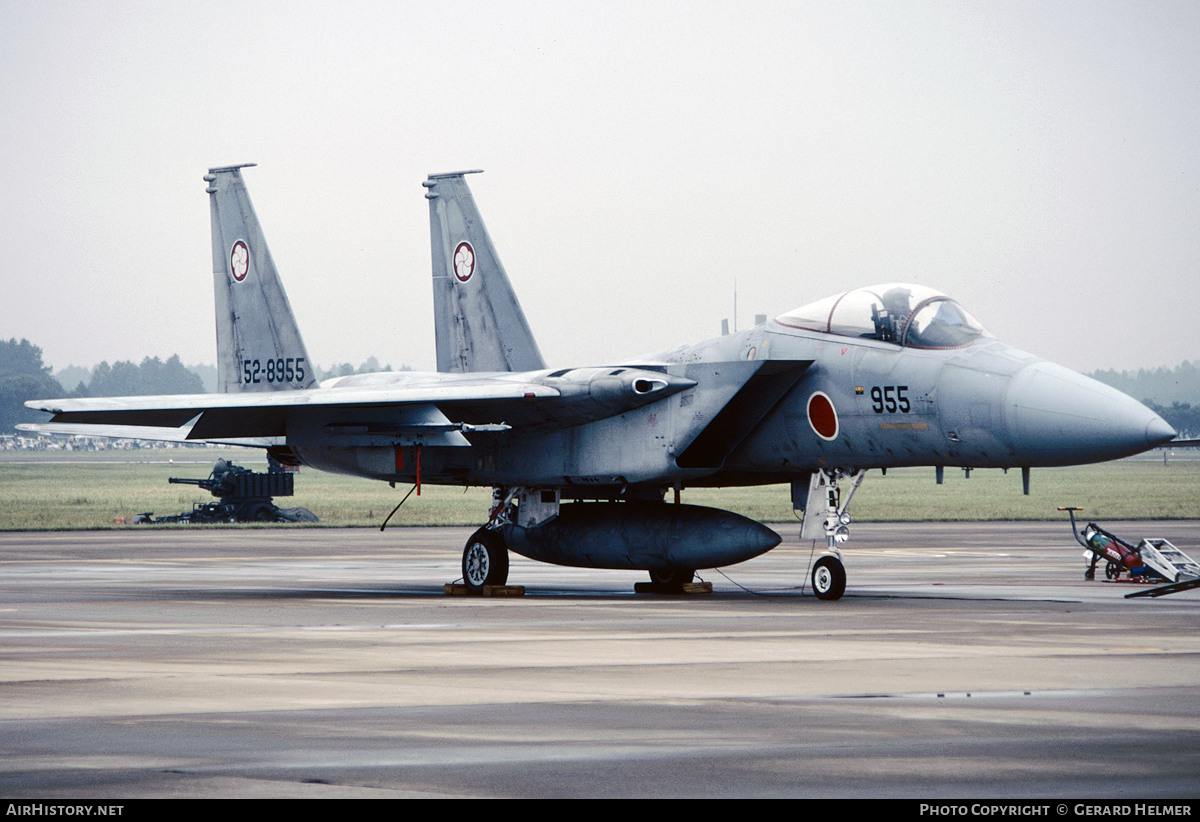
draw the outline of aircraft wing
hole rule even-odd
[[[369,425],[379,409],[407,409],[395,419],[398,428],[415,429],[452,426],[448,419],[438,420],[429,412],[435,402],[489,402],[559,396],[559,391],[543,386],[497,381],[443,386],[408,386],[393,388],[312,389],[256,394],[200,394],[30,401],[26,406],[54,414],[50,421],[30,426],[30,430],[176,441],[220,441],[260,439],[263,445],[273,444],[273,438],[286,436],[288,418],[325,418],[331,426]]]
[[[436,445],[469,445],[463,434],[475,431],[502,431],[517,427],[531,429],[571,425],[606,418],[659,400],[695,385],[693,380],[640,369],[623,369],[621,378],[603,377],[604,369],[588,369],[581,377],[568,373],[417,374],[369,375],[372,379],[343,378],[320,388],[268,392],[35,400],[25,405],[54,415],[48,422],[25,425],[26,431],[178,441],[234,443],[266,447],[282,443],[283,436],[314,441],[331,438],[345,445],[355,438],[363,444],[376,444],[382,437],[393,442]]]

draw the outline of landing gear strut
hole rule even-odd
[[[828,552],[814,564],[812,572],[813,590],[818,598],[824,600],[838,600],[845,592],[846,575],[838,546],[848,540],[850,517],[846,512],[846,508],[865,475],[865,470],[846,472],[839,468],[829,471],[819,470],[812,475],[807,492],[800,536],[801,540],[816,539],[824,535]],[[843,501],[838,483],[844,478],[850,482],[849,492]],[[793,484],[793,505],[797,505],[803,486]]]

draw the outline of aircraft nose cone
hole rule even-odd
[[[1164,444],[1177,437],[1177,431],[1157,414],[1154,414],[1154,418],[1147,424],[1146,433],[1146,438],[1151,447]]]
[[[1147,407],[1119,391],[1054,363],[1041,361],[1024,368],[1013,377],[1007,395],[1008,426],[1014,449],[1019,453],[1029,455],[1029,464],[1066,464],[1096,462],[1132,455],[1169,441],[1176,435],[1174,429]]]

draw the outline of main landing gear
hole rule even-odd
[[[509,561],[507,549],[501,536],[496,532],[485,527],[477,530],[467,542],[463,552],[462,565],[463,580],[468,590],[474,593],[481,593],[485,586],[501,586],[506,583],[509,569]]]
[[[508,550],[504,538],[498,528],[508,523],[520,512],[525,512],[530,523],[536,521],[536,516],[549,517],[557,514],[558,506],[557,492],[552,494],[553,499],[542,502],[541,496],[533,497],[531,489],[511,488],[493,488],[493,505],[489,523],[473,533],[464,547],[462,562],[462,579],[469,593],[481,594],[486,586],[498,587],[506,585],[509,568]]]

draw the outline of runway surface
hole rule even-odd
[[[1200,786],[1200,589],[1165,598],[1126,600],[1131,585],[1083,581],[1081,552],[1065,522],[857,525],[844,555],[850,583],[840,602],[818,602],[804,586],[811,553],[789,523],[781,549],[723,572],[703,572],[714,593],[687,597],[634,594],[639,573],[560,568],[514,558],[509,582],[527,587],[524,598],[445,597],[442,584],[456,580],[467,529],[222,529],[0,534],[0,796],[13,798],[266,797],[821,797],[1196,798]],[[1161,536],[1200,558],[1200,522],[1108,523],[1126,539]]]

